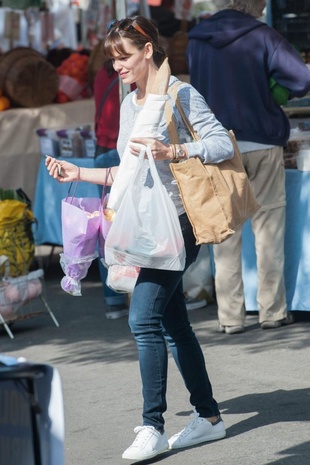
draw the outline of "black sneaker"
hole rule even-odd
[[[129,313],[129,308],[124,305],[120,304],[118,305],[113,305],[107,306],[106,313],[106,318],[109,319],[118,319],[128,315]]]

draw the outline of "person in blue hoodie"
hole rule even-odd
[[[284,275],[285,196],[285,172],[283,160],[283,148],[287,143],[290,133],[290,123],[283,110],[274,97],[270,83],[274,81],[288,92],[288,98],[301,97],[310,91],[310,71],[293,46],[275,30],[258,19],[262,14],[266,4],[266,0],[222,0],[223,9],[203,20],[190,30],[187,54],[191,83],[205,98],[216,117],[226,128],[234,131],[248,176],[261,208],[252,218],[252,228],[255,236],[258,276],[257,298],[261,328],[270,329],[293,323],[294,317],[287,309]],[[241,263],[241,229],[223,243],[214,246],[215,270],[215,286],[218,308],[218,331],[231,334],[244,332],[246,316]]]

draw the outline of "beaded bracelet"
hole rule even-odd
[[[172,161],[175,162],[181,160],[179,159],[187,158],[187,156],[186,151],[182,148],[180,144],[170,144],[170,148],[172,153]]]
[[[172,161],[176,161],[177,160],[176,153],[176,146],[174,144],[170,144],[170,147],[172,155]]]

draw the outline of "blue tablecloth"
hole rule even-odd
[[[305,310],[310,311],[310,184],[310,172],[301,172],[297,170],[286,170],[287,211],[285,245],[285,274],[288,308],[292,310]],[[62,245],[61,218],[61,200],[67,196],[69,184],[60,184],[48,175],[43,158],[40,164],[36,188],[34,207],[34,213],[38,221],[38,228],[35,234],[36,244],[49,244]],[[248,311],[257,310],[256,294],[257,290],[256,275],[256,259],[254,247],[254,238],[249,221],[243,227],[243,270],[246,305]],[[98,196],[98,186],[87,183],[79,183],[75,194],[80,197],[93,197]],[[94,167],[94,160],[85,158],[75,158],[71,161],[79,166]]]
[[[286,194],[287,198],[286,217],[285,250],[285,278],[288,309],[295,310],[310,311],[310,172],[301,172],[297,170],[286,170]],[[254,248],[254,237],[251,227],[250,222],[247,222],[243,229],[243,270],[246,305],[246,309],[249,311],[258,309],[256,298],[257,287],[256,276],[257,271],[256,264],[256,258]]]

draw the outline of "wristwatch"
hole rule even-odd
[[[180,146],[182,145],[177,144],[176,147],[176,159],[178,160],[186,157],[186,153],[184,149]]]

